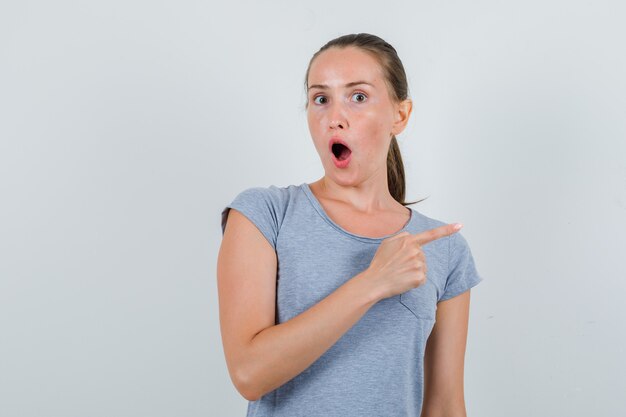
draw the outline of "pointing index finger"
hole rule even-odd
[[[420,245],[424,245],[442,237],[450,235],[459,231],[463,226],[461,223],[453,223],[434,228],[414,235],[417,241]]]

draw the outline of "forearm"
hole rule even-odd
[[[424,398],[421,417],[467,417],[464,399],[462,394],[455,397],[450,396],[446,398],[441,398],[437,400],[430,398]]]
[[[442,411],[428,411],[424,413],[421,414],[421,417],[467,417],[466,413],[465,408],[462,409],[446,411],[440,410]]]
[[[370,282],[365,277],[367,272],[365,271],[349,280],[321,301],[302,313],[286,322],[270,327],[260,332],[251,340],[247,349],[246,362],[243,367],[243,385],[249,399],[254,400],[284,384],[305,370],[332,346],[378,301],[378,297]]]

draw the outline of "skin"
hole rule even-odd
[[[398,102],[394,100],[385,81],[383,71],[377,60],[368,53],[353,47],[327,49],[312,62],[309,72],[307,99],[307,119],[311,136],[324,168],[325,176],[309,186],[320,201],[326,201],[329,214],[333,212],[349,228],[359,234],[384,235],[399,230],[406,221],[405,208],[391,196],[387,183],[387,154],[392,135],[399,135],[406,126],[412,110],[411,99]],[[470,290],[438,304],[436,323],[428,340],[424,359],[425,373],[424,403],[422,417],[448,416],[466,416],[464,396],[464,360],[468,330]],[[327,144],[333,135],[339,135],[352,149],[352,159],[347,168],[336,168]],[[384,220],[385,231],[355,231],[356,225],[382,223],[362,221],[373,216]],[[365,81],[370,84],[346,85],[357,81]]]
[[[424,258],[419,256],[419,246],[455,232],[450,224],[418,234],[402,233],[381,244],[375,258],[382,261],[353,277],[315,305],[288,321],[277,324],[275,315],[277,256],[273,248],[251,221],[235,209],[231,209],[218,255],[217,269],[220,328],[229,373],[236,388],[246,399],[253,401],[285,383],[306,369],[334,344],[377,302],[388,295],[414,287],[425,278]],[[335,54],[338,61],[332,59],[311,69],[309,82],[314,75],[317,82],[329,85],[326,94],[330,99],[330,110],[306,110],[317,113],[309,115],[312,135],[326,171],[323,189],[350,214],[383,214],[400,221],[407,209],[392,199],[387,189],[383,157],[392,135],[402,131],[410,114],[410,102],[396,103],[384,96],[382,78],[376,73],[377,62],[355,54],[351,57],[359,60],[351,63]],[[462,366],[470,291],[439,304],[436,323],[427,345],[425,377],[427,381],[423,416],[465,416],[462,398]],[[328,155],[328,131],[333,129],[343,134],[353,150],[353,166],[339,173]],[[377,96],[371,103],[378,110],[365,110],[350,102],[345,83],[355,81],[353,76],[368,76],[374,87],[367,97]],[[394,268],[393,279],[381,280],[387,273],[378,273],[385,268]],[[318,60],[333,51],[324,51],[312,64],[319,64]],[[398,287],[390,288],[390,280]]]
[[[396,217],[399,212],[408,219],[407,210],[391,196],[387,183],[386,160],[392,134],[398,135],[406,127],[412,108],[411,99],[395,103],[390,96],[380,65],[372,56],[356,48],[331,48],[323,52],[312,62],[309,72],[307,99],[307,118],[310,133],[326,174],[321,179],[310,185],[316,196],[322,199],[344,202],[357,214],[376,215],[390,213]],[[348,145],[352,151],[351,161],[347,168],[337,168],[332,161],[332,154],[328,148],[328,142],[333,135],[339,135]],[[372,85],[362,84],[351,87],[344,86],[354,81],[366,81]]]

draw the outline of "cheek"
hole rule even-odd
[[[313,116],[309,113],[307,113],[307,124],[309,131],[313,137],[317,129],[317,124]]]
[[[389,126],[385,123],[384,122],[380,122],[377,127],[380,134],[386,138],[391,131]]]
[[[321,131],[319,117],[311,113],[307,113],[308,129],[312,140],[315,147],[318,151],[322,150],[322,144],[319,139],[322,134]]]
[[[367,133],[367,136],[371,138],[371,140],[377,141],[386,136],[387,131],[390,131],[385,121],[381,120],[380,112],[375,111],[371,111],[360,115],[359,120],[359,125],[362,126],[362,131]]]
[[[316,113],[314,110],[310,110],[307,114],[307,119],[309,127],[310,130],[313,131],[318,130],[321,122],[320,118],[320,114]]]
[[[382,113],[381,105],[374,103],[372,105],[362,109],[354,114],[358,120],[360,125],[364,126],[371,131],[374,129],[378,132],[384,126],[384,122],[381,117]]]

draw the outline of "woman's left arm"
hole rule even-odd
[[[424,397],[421,417],[466,417],[464,394],[464,361],[468,329],[470,297],[470,289],[460,294],[450,299],[438,303],[436,314],[436,321],[432,331],[427,341],[424,359]]]

